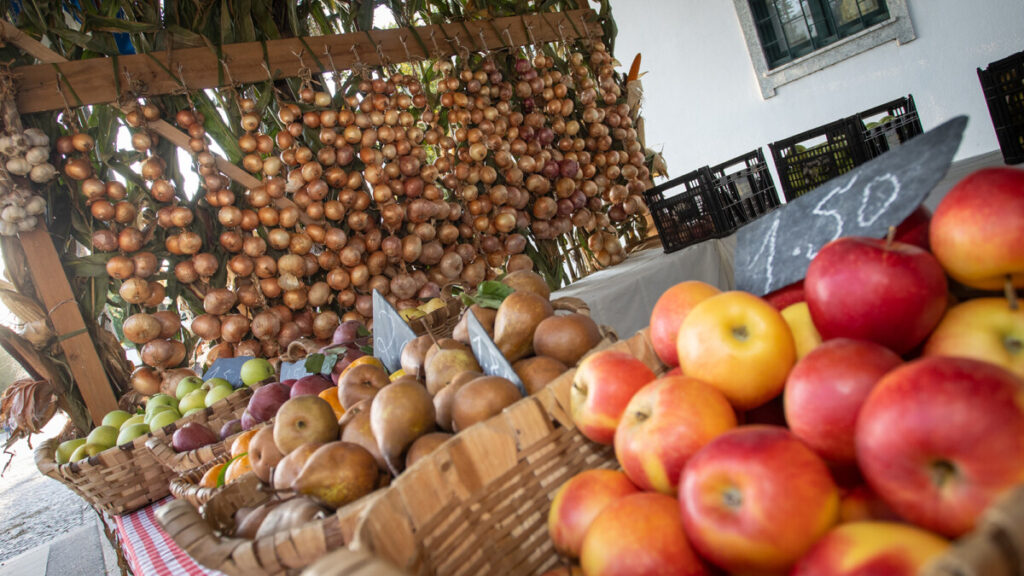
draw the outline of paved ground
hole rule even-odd
[[[14,455],[10,465],[0,479],[0,576],[68,575],[73,574],[92,575],[116,572],[116,560],[109,564],[115,570],[111,572],[105,567],[105,555],[112,557],[112,551],[101,531],[98,516],[82,499],[56,480],[43,476],[35,466],[32,450],[23,439],[12,447]],[[42,434],[34,437],[33,445],[57,434],[65,424],[63,418],[57,416],[45,429]],[[10,455],[4,455],[0,461],[0,468],[6,464]],[[0,443],[7,437],[0,433]]]

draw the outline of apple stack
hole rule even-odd
[[[637,359],[616,350],[599,351],[581,362],[573,383],[571,409],[575,425],[593,442],[613,446],[620,470],[589,470],[576,475],[560,488],[548,512],[549,534],[561,555],[578,559],[585,575],[752,573],[763,574],[915,574],[947,552],[951,540],[968,534],[984,523],[982,513],[1024,480],[1024,316],[1014,292],[1024,286],[1024,170],[992,167],[971,174],[952,188],[931,217],[921,209],[885,239],[843,237],[825,245],[812,260],[802,283],[761,298],[739,291],[723,292],[700,282],[685,282],[666,291],[652,311],[650,345],[669,370],[662,378]],[[1010,542],[1020,555],[1024,542]]]

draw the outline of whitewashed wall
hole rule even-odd
[[[975,69],[1024,49],[1024,0],[907,0],[917,39],[901,46],[892,41],[779,88],[775,96],[766,100],[761,96],[732,0],[612,0],[612,9],[620,31],[614,53],[626,70],[637,52],[642,53],[647,145],[663,151],[673,177],[705,164],[716,164],[763,145],[766,158],[771,158],[766,144],[911,93],[926,131],[955,115],[966,114],[970,119],[957,159],[999,149]]]

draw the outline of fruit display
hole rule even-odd
[[[913,229],[914,245],[896,240],[896,228],[887,239],[841,237],[822,247],[811,261],[805,280],[762,298],[738,291],[724,292],[697,282],[684,282],[664,292],[652,311],[648,345],[664,366],[655,373],[631,354],[611,350],[593,353],[578,366],[571,394],[573,422],[590,441],[613,445],[619,470],[588,470],[571,477],[557,492],[548,511],[548,532],[558,553],[578,563],[584,575],[670,573],[913,574],[949,548],[951,541],[977,528],[985,510],[1024,480],[1024,410],[1020,403],[1023,317],[1015,293],[1024,243],[1002,245],[1019,234],[1024,170],[982,169],[958,183],[936,209],[929,234],[927,212],[916,211],[900,230]],[[663,509],[638,502],[640,494],[664,499]],[[992,237],[996,219],[1014,223]]]

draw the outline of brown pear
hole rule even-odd
[[[549,356],[568,366],[574,366],[584,354],[593,348],[601,341],[602,337],[598,325],[588,316],[577,312],[565,315],[556,315],[543,319],[534,332],[533,343],[534,354]]]
[[[312,395],[302,395],[291,398],[281,405],[274,419],[273,436],[279,450],[286,455],[301,444],[312,442],[324,443],[337,440],[339,432],[338,420],[331,405],[325,399]]]
[[[387,370],[377,364],[367,363],[350,368],[345,372],[338,385],[338,396],[341,405],[346,411],[360,401],[375,396],[380,389],[389,384],[390,380]]]
[[[272,487],[277,490],[291,490],[293,481],[297,478],[306,461],[323,443],[309,443],[300,446],[291,451],[289,454],[285,455],[274,469]]]
[[[518,270],[508,274],[500,281],[504,284],[512,288],[518,292],[532,292],[542,297],[547,301],[550,297],[550,288],[542,276],[530,270]]]
[[[467,383],[455,393],[452,403],[452,413],[453,431],[458,432],[498,414],[504,409],[522,398],[521,394],[517,386],[507,379],[496,376],[481,376]]]
[[[380,469],[387,471],[387,465],[379,449],[379,445],[373,434],[370,424],[370,407],[372,403],[372,398],[359,403],[350,410],[346,411],[344,417],[346,421],[341,434],[341,440],[362,446],[373,455]]]
[[[261,482],[269,484],[272,476],[273,470],[284,456],[277,447],[273,435],[273,426],[264,426],[255,433],[249,442],[248,455],[254,472]]]
[[[377,441],[384,459],[392,473],[397,476],[400,472],[404,461],[402,457],[405,450],[418,437],[435,429],[435,413],[431,397],[425,387],[415,382],[405,381],[396,381],[383,388],[374,399],[370,411],[372,432]]]
[[[444,348],[440,349],[433,354],[430,360],[426,365],[426,390],[433,396],[450,383],[452,377],[461,372],[469,370],[478,372],[482,371],[481,367],[472,352],[464,349],[460,347],[448,349]]]
[[[412,339],[403,347],[400,358],[401,368],[405,373],[422,379],[422,372],[424,364],[425,355],[427,351],[433,344],[434,340],[429,333]]]
[[[415,462],[428,455],[454,435],[444,432],[433,432],[420,437],[410,446],[407,452],[405,465],[406,469],[412,466]]]
[[[373,491],[377,483],[379,472],[375,458],[364,448],[356,444],[342,441],[334,441],[320,447],[309,458],[292,485],[297,492],[307,495],[327,506],[338,508],[356,500]]]
[[[459,321],[453,329],[452,338],[466,344],[470,343],[468,331],[468,315],[471,311],[489,335],[493,336],[495,316],[496,316],[497,309],[483,307],[477,304],[474,304],[465,310]]]
[[[455,375],[452,379],[450,383],[439,391],[433,398],[435,410],[435,420],[439,428],[448,431],[452,431],[451,405],[455,394],[463,385],[483,374],[474,370],[468,370]]]
[[[513,364],[513,369],[521,380],[528,394],[532,395],[537,393],[568,369],[565,364],[552,357],[539,355],[519,360]]]
[[[500,306],[496,314],[494,342],[509,362],[514,362],[533,353],[533,338],[536,327],[545,319],[553,315],[553,308],[548,300],[532,292],[518,291],[509,295]]]
[[[460,342],[452,338],[441,338],[429,347],[424,358],[424,364],[429,363],[433,356],[441,350],[445,349],[450,350],[459,349],[471,352],[471,348],[468,343]]]

